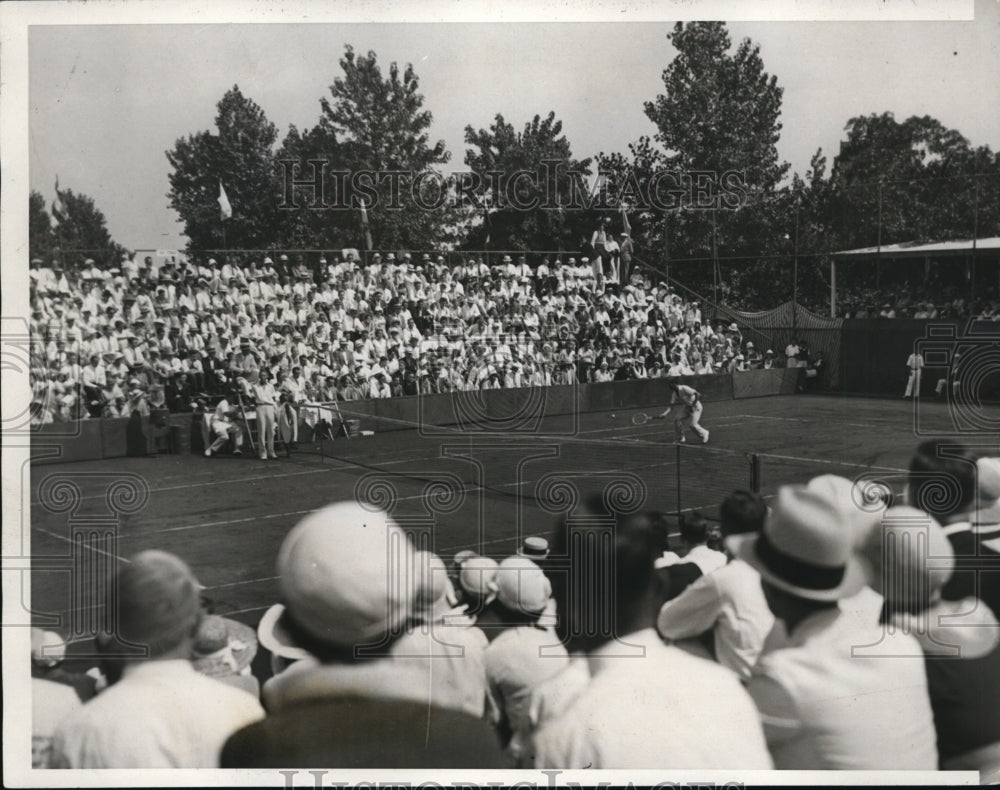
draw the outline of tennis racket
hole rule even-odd
[[[644,413],[638,413],[632,417],[632,424],[637,426],[646,424],[648,422],[652,419],[648,414]]]

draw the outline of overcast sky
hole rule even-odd
[[[359,51],[375,50],[381,64],[413,62],[433,122],[431,137],[444,140],[453,157],[448,168],[463,168],[465,125],[484,129],[498,112],[518,127],[535,115],[555,111],[577,157],[626,149],[629,142],[656,131],[643,112],[643,103],[662,90],[661,74],[675,53],[666,38],[671,23],[604,23],[537,24],[348,24],[35,26],[29,32],[30,142],[30,184],[51,202],[57,173],[61,186],[91,195],[106,216],[113,238],[130,248],[179,248],[185,243],[177,217],[166,203],[168,164],[164,154],[179,137],[214,127],[215,104],[234,83],[262,107],[282,138],[290,124],[309,127],[319,119],[319,101],[340,71],[338,62],[348,42]],[[928,114],[965,135],[974,144],[1000,148],[1000,3],[981,0],[973,22],[733,22],[729,27],[734,46],[746,35],[759,44],[765,67],[784,89],[780,154],[801,174],[818,146],[833,159],[849,117],[890,110],[899,118]]]

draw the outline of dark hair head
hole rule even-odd
[[[682,516],[680,520],[680,532],[681,538],[687,545],[692,546],[700,545],[705,543],[708,537],[708,524],[704,517],[697,510]]]
[[[738,490],[733,492],[724,499],[720,506],[720,525],[723,536],[751,533],[757,533],[762,530],[767,513],[766,505],[760,496],[751,492],[743,490]]]
[[[617,637],[651,625],[656,612],[652,607],[656,590],[654,562],[659,553],[662,516],[656,514],[620,515],[610,509],[599,495],[584,503],[585,519],[568,518],[557,532],[552,556],[567,558],[569,570],[557,575],[553,572],[553,591],[560,613],[558,631],[571,650],[588,650]]]
[[[977,454],[969,448],[957,443],[949,443],[930,440],[920,444],[916,449],[910,463],[908,479],[908,499],[910,504],[928,513],[939,521],[947,521],[970,510],[976,497],[977,475]]]

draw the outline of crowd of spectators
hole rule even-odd
[[[489,266],[482,256],[469,256],[451,266],[441,254],[375,253],[363,265],[354,250],[304,263],[301,255],[181,261],[125,258],[116,266],[101,269],[90,258],[71,270],[36,259],[30,262],[33,412],[36,424],[100,416],[125,416],[154,409],[188,412],[199,398],[227,395],[238,378],[255,385],[260,371],[267,368],[284,403],[317,403],[465,390],[717,373],[785,365],[782,357],[744,337],[735,323],[706,321],[700,305],[640,272],[603,271],[584,256],[550,256],[530,267],[524,256],[496,255]]]
[[[114,606],[119,644],[149,646],[145,655],[125,658],[104,634],[96,646],[106,659],[86,675],[62,671],[60,637],[39,632],[33,646],[34,741],[36,765],[81,768],[223,767],[228,768],[451,768],[618,769],[979,770],[983,781],[1000,779],[1000,575],[963,571],[971,556],[981,563],[1000,559],[1000,458],[949,443],[947,454],[933,440],[917,446],[910,463],[905,504],[871,498],[854,482],[831,474],[779,488],[769,508],[756,493],[734,491],[721,504],[718,536],[697,513],[683,521],[680,544],[672,546],[667,517],[657,513],[615,514],[601,497],[580,503],[588,517],[567,516],[548,535],[526,537],[516,554],[498,560],[463,550],[449,562],[415,546],[390,515],[348,500],[309,513],[288,533],[275,559],[280,601],[266,611],[255,633],[233,620],[205,613],[199,581],[181,558],[158,551],[141,551],[119,566],[108,605]],[[261,645],[272,656],[268,670],[251,677],[250,662]],[[956,496],[933,496],[944,478]]]
[[[840,316],[847,319],[958,319],[969,318],[986,321],[1000,321],[1000,301],[994,289],[974,300],[961,295],[959,287],[930,283],[919,287],[906,284],[897,286],[848,288],[841,299]],[[821,305],[817,312],[824,312]]]

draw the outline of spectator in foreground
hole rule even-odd
[[[415,562],[413,545],[398,525],[385,513],[372,511],[350,501],[325,507],[303,518],[285,539],[276,561],[287,624],[296,643],[315,657],[302,658],[273,680],[281,682],[269,691],[269,717],[234,734],[222,751],[222,767],[482,768],[502,765],[498,739],[484,720],[431,704],[426,693],[426,664],[391,657],[392,647],[414,613],[415,589],[404,582]]]
[[[657,561],[664,601],[671,601],[681,594],[695,581],[725,565],[727,557],[723,552],[708,547],[709,533],[708,523],[698,511],[680,516],[680,534],[683,545],[682,554],[667,551]]]
[[[37,669],[55,668],[61,660],[64,642],[58,634],[32,627],[31,642],[32,667],[31,692],[32,768],[51,768],[53,735],[60,723],[79,709],[82,703],[75,688],[68,683],[45,678]]]
[[[481,719],[492,706],[487,686],[485,663],[485,653],[488,642],[483,632],[464,614],[453,610],[455,595],[442,560],[437,555],[423,551],[416,553],[417,586],[412,614],[404,633],[394,641],[390,651],[394,659],[420,669],[420,686],[413,691],[422,690],[431,705],[463,712]]]
[[[252,675],[250,665],[256,654],[258,642],[253,629],[235,620],[215,615],[203,617],[196,636],[191,659],[195,669],[206,676],[247,692],[255,699],[260,697],[260,682]]]
[[[921,650],[912,635],[884,632],[873,613],[871,623],[848,615],[837,604],[868,584],[862,564],[852,551],[852,537],[839,518],[842,504],[823,491],[799,486],[782,487],[761,533],[729,538],[736,555],[760,572],[768,605],[787,630],[788,644],[762,655],[747,686],[758,707],[776,768],[806,770],[872,770],[883,769],[936,770],[937,758],[933,721],[923,663],[912,660]],[[882,643],[897,657],[854,657],[853,648]]]
[[[923,651],[941,770],[979,770],[981,784],[1000,782],[1000,659],[1000,628],[992,610],[973,598],[955,602],[943,600],[942,589],[955,570],[954,552],[943,529],[928,514],[908,506],[897,506],[885,512],[881,529],[873,532],[865,549],[873,568],[879,569],[872,582],[885,599],[881,622],[891,624],[896,630],[915,635]]]
[[[585,653],[592,681],[565,713],[544,725],[533,738],[533,751],[522,762],[535,768],[684,768],[764,770],[772,767],[758,716],[752,701],[731,671],[663,643],[654,628],[658,607],[658,587],[653,570],[655,555],[662,545],[648,516],[615,517],[598,501],[589,502],[590,518],[564,522],[557,539],[555,555],[569,558],[568,578],[554,585],[560,614],[559,633],[569,651]],[[608,568],[612,572],[594,575],[590,568]]]
[[[500,563],[496,576],[497,601],[503,610],[503,621],[486,651],[486,668],[489,687],[499,709],[497,726],[511,765],[516,767],[532,732],[545,720],[559,715],[585,686],[589,676],[582,666],[570,672],[570,660],[565,648],[552,633],[539,622],[551,596],[551,585],[541,569],[530,559],[516,555]]]
[[[66,649],[66,641],[58,633],[37,628],[31,628],[31,669],[32,677],[63,684],[73,688],[81,702],[88,702],[97,692],[94,678],[86,673],[68,672],[62,666]]]
[[[990,512],[993,502],[1000,494],[1000,460],[995,457],[977,458],[978,454],[972,447],[957,447],[953,444],[931,440],[919,444],[910,462],[906,493],[907,503],[927,512],[943,526],[957,558],[983,557],[994,563],[1000,561],[1000,552],[983,544],[980,533],[985,531],[980,525],[973,529],[972,521],[991,520],[982,516]],[[941,591],[945,600],[955,601],[972,596],[981,598],[1000,618],[1000,572],[992,571],[983,572],[970,568],[958,568]],[[950,494],[944,497],[939,496],[942,489]]]
[[[709,638],[702,641],[709,649],[711,657],[734,672],[744,683],[748,680],[775,622],[764,595],[759,573],[742,560],[731,557],[726,565],[696,580],[676,598],[663,604],[657,620],[657,628],[661,635],[672,640],[690,639],[707,633]],[[746,491],[734,491],[720,505],[720,518],[723,537],[760,533],[767,515],[767,507],[760,496]]]
[[[187,565],[174,555],[158,551],[145,551],[131,557],[117,572],[106,606],[114,606],[118,624],[117,636],[121,643],[146,648],[145,658],[126,660],[121,678],[65,719],[53,738],[52,767],[79,768],[218,768],[220,748],[231,733],[263,717],[261,705],[252,696],[196,672],[189,659],[202,616],[200,586]]]

